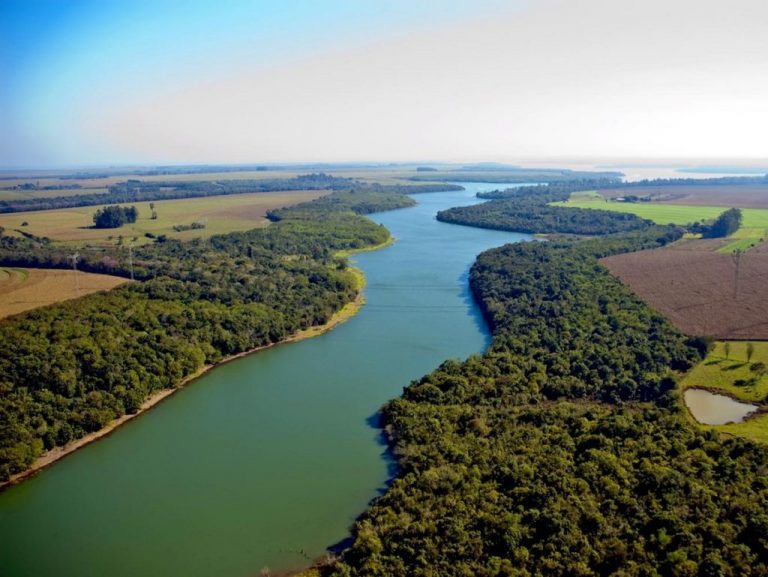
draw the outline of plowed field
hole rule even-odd
[[[742,256],[737,270],[733,255],[712,252],[694,242],[658,249],[608,257],[601,261],[611,272],[629,286],[650,306],[664,315],[686,334],[710,336],[725,340],[732,339],[768,340],[768,252],[750,251]]]

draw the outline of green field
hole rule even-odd
[[[715,391],[721,391],[729,396],[754,403],[762,403],[768,396],[768,374],[758,378],[749,366],[760,361],[768,366],[768,342],[753,341],[754,353],[749,363],[747,359],[747,342],[730,342],[731,353],[726,359],[725,342],[717,342],[713,351],[698,365],[687,374],[680,383],[681,392],[690,387],[704,388]],[[742,422],[715,426],[717,430],[763,442],[768,442],[768,415],[761,415]]]
[[[730,342],[730,356],[726,358],[724,342],[717,342],[713,351],[707,356],[705,360],[689,372],[681,382],[681,388],[698,387],[717,389],[725,392],[730,396],[752,402],[762,402],[768,395],[768,375],[761,377],[754,385],[746,386],[737,384],[738,381],[747,381],[755,375],[749,370],[749,365],[758,362],[762,362],[768,365],[768,342],[760,341],[753,341],[754,351],[751,361],[747,362],[747,342]]]
[[[54,210],[0,214],[0,227],[6,228],[6,234],[17,234],[16,229],[42,237],[48,237],[56,241],[71,243],[116,244],[121,235],[127,242],[135,238],[137,243],[150,242],[144,234],[165,235],[172,238],[188,239],[251,229],[268,224],[265,215],[267,210],[291,205],[313,199],[326,194],[326,191],[293,191],[273,193],[255,193],[186,199],[178,199],[154,202],[158,218],[152,221],[149,202],[131,203],[122,206],[136,206],[140,215],[136,222],[114,229],[94,229],[92,216],[100,206],[93,206]],[[203,222],[206,228],[179,232],[173,230],[174,225],[188,225],[194,222]],[[29,223],[22,228],[24,222]]]
[[[574,193],[568,201],[552,203],[556,206],[589,209],[597,209],[634,214],[642,218],[648,219],[658,224],[676,224],[683,225],[698,221],[715,219],[727,209],[723,207],[709,206],[679,205],[648,202],[630,203],[619,202],[606,200],[594,191]],[[719,250],[728,253],[737,248],[745,249],[765,238],[768,230],[768,209],[742,208],[743,221],[740,229],[730,237],[735,240]]]

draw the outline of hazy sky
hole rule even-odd
[[[179,0],[1,0],[0,9],[0,167],[141,163],[399,160],[505,160],[545,156],[768,157],[768,0],[265,0],[248,2]]]

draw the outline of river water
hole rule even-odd
[[[356,317],[322,336],[260,352],[216,368],[155,408],[124,426],[107,438],[72,454],[31,480],[0,494],[0,576],[5,577],[166,577],[170,575],[232,577],[256,576],[265,567],[279,570],[302,566],[323,553],[327,546],[346,537],[352,521],[380,491],[393,471],[378,430],[373,425],[375,413],[384,402],[399,395],[404,385],[430,371],[446,358],[462,358],[485,349],[490,336],[469,293],[466,274],[476,255],[485,249],[531,237],[525,235],[438,223],[433,217],[439,209],[476,203],[475,192],[499,188],[498,184],[470,183],[464,191],[416,195],[419,206],[372,216],[398,239],[394,246],[353,257],[367,277],[366,304]]]

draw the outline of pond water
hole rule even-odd
[[[356,317],[322,336],[260,352],[216,368],[149,412],[130,422],[107,438],[69,456],[36,477],[0,494],[0,576],[5,577],[168,577],[239,577],[259,575],[264,566],[279,570],[302,566],[348,535],[350,525],[393,473],[374,417],[382,403],[399,395],[403,387],[450,357],[462,358],[486,349],[490,335],[468,290],[467,273],[478,252],[530,236],[440,223],[433,217],[439,209],[476,203],[475,192],[496,189],[500,185],[472,183],[464,191],[417,195],[417,207],[374,215],[398,240],[393,246],[354,257],[367,278],[366,304]]]
[[[702,424],[713,425],[719,425],[734,422],[739,422],[757,410],[756,406],[749,403],[737,401],[728,396],[712,393],[704,389],[690,388],[684,392],[685,402],[695,419]]]

